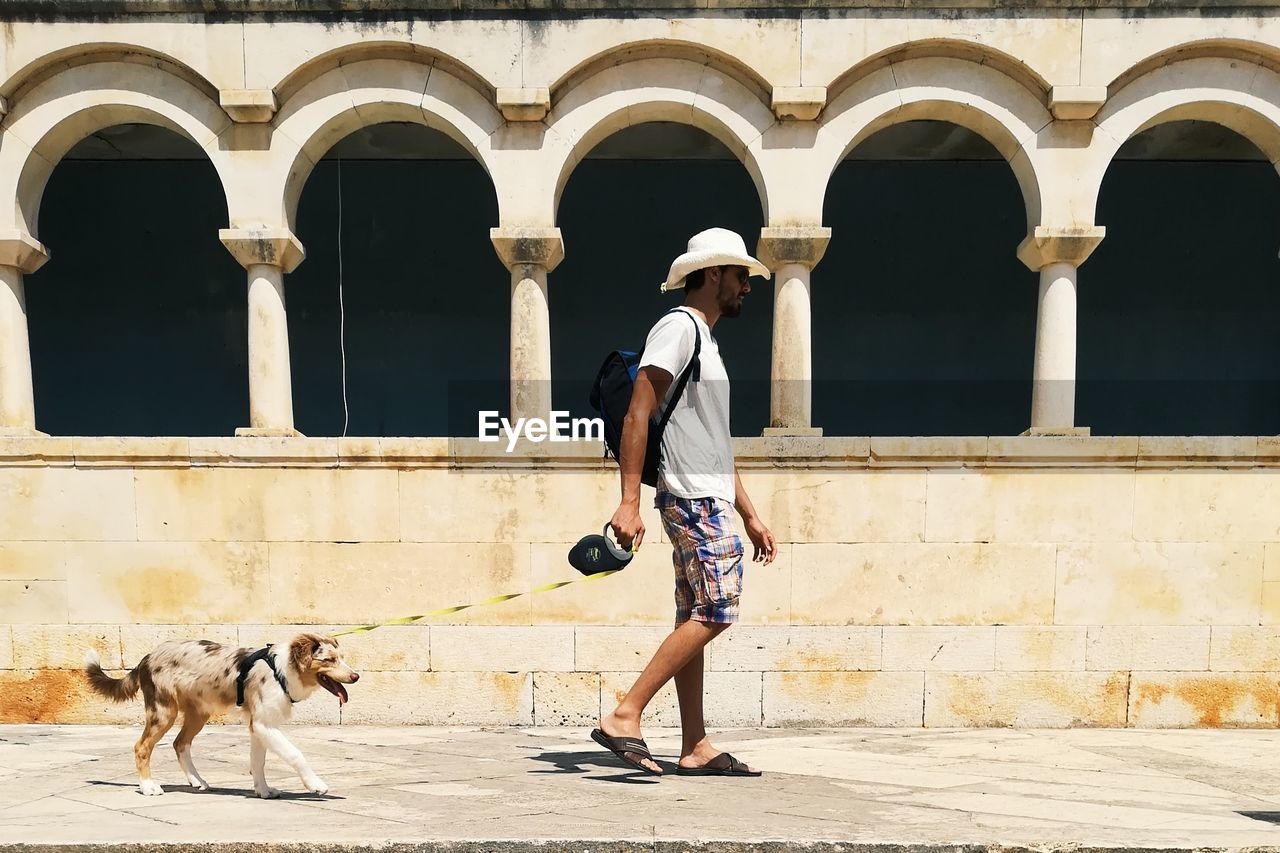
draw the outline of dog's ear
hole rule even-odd
[[[290,659],[299,672],[304,672],[310,669],[315,653],[319,649],[318,638],[313,634],[300,634],[290,642]]]

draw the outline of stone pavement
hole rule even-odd
[[[449,841],[497,842],[461,847],[481,850],[674,851],[700,840],[736,842],[719,850],[776,850],[801,842],[907,846],[919,850],[970,844],[973,851],[998,847],[1279,848],[1280,792],[1280,732],[1272,730],[938,730],[932,729],[738,730],[716,733],[718,743],[768,771],[761,779],[652,778],[629,773],[578,729],[295,727],[289,734],[332,788],[329,796],[309,796],[282,762],[269,758],[268,779],[287,793],[280,801],[254,799],[247,770],[247,734],[241,726],[210,727],[195,741],[196,765],[215,789],[199,794],[186,787],[167,739],[156,752],[155,772],[168,794],[150,799],[137,793],[131,750],[138,729],[128,726],[0,726],[0,849],[71,849],[74,844],[140,844],[130,850],[250,850],[259,842],[324,842],[336,849],[411,849],[460,848]],[[679,741],[672,730],[651,730],[648,737],[658,756],[673,756]]]

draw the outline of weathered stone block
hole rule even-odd
[[[1129,725],[1137,727],[1274,727],[1280,723],[1276,710],[1280,707],[1280,688],[1273,673],[1201,673],[1133,672],[1130,690]]]
[[[618,476],[616,471],[452,469],[425,469],[400,472],[402,540],[421,542],[497,542],[572,543],[588,533],[600,531],[590,521],[617,504]],[[651,501],[642,501],[641,514],[647,529],[646,543],[654,542],[660,523]]]
[[[47,669],[38,671],[22,670],[0,671],[0,724],[49,723],[140,724],[143,716],[141,701],[118,704],[93,692],[82,672],[66,669]],[[122,748],[130,747],[135,736],[132,732],[119,737]],[[112,670],[111,675],[121,677],[125,673]]]
[[[80,549],[76,546],[61,542],[0,542],[0,580],[64,580],[66,576],[66,563]]]
[[[6,670],[14,668],[12,628],[9,624],[0,624],[0,669]]]
[[[1135,538],[1148,541],[1197,542],[1250,542],[1280,540],[1280,516],[1273,509],[1280,504],[1280,477],[1272,469],[1251,469],[1236,471],[1138,471],[1132,512]]]
[[[386,626],[371,632],[351,635],[338,638],[344,659],[358,671],[425,671],[430,669],[432,629],[425,625]]]
[[[394,541],[399,539],[399,501],[396,471],[375,469],[297,468],[194,468],[187,470],[140,470],[132,473],[137,477],[138,540],[222,541]],[[93,472],[103,475],[117,472]]]
[[[67,585],[65,581],[17,580],[0,580],[0,624],[8,623],[19,624],[58,623],[67,621]]]
[[[545,671],[570,672],[574,670],[574,631],[573,627],[453,626],[434,626],[432,630],[431,669],[435,671],[472,671],[481,672],[504,671]]]
[[[600,721],[600,699],[601,675],[594,673],[536,672],[534,676],[534,693],[533,698],[534,724],[538,726],[558,726],[595,727]]]
[[[273,622],[307,624],[335,622],[367,624],[417,614],[530,589],[528,547],[502,544],[272,543],[270,550]],[[425,619],[422,624],[530,624],[530,596],[524,595],[506,602]]]
[[[120,632],[116,625],[16,625],[12,627],[14,643],[14,663],[16,669],[27,670],[62,669],[83,670],[86,651],[91,647],[99,653],[104,669],[113,670],[122,668]]]
[[[1026,727],[1121,726],[1125,725],[1128,673],[998,672],[994,673],[930,673],[926,675],[924,724],[929,727]]]
[[[883,630],[883,654],[882,669],[889,671],[955,671],[966,670],[989,671],[995,669],[995,627],[885,626]]]
[[[47,468],[0,468],[0,505],[6,508],[0,515],[0,540],[75,541],[135,540],[138,536],[134,508],[133,472],[128,470],[87,471],[70,468],[51,467]]]
[[[881,669],[881,627],[784,626],[772,627],[735,626],[720,635],[710,646],[710,669],[720,671],[850,671]]]
[[[766,726],[808,725],[897,726],[920,726],[922,721],[924,678],[923,673],[893,672],[784,672],[764,674],[763,718]]]
[[[1280,625],[1280,581],[1263,581],[1262,588],[1261,623],[1265,625]]]
[[[808,543],[917,542],[924,540],[925,502],[925,472],[901,470],[887,471],[854,471],[834,469],[827,471],[791,471],[754,474],[745,484],[759,512],[779,542]]]
[[[585,626],[575,628],[575,669],[579,671],[610,672],[637,672],[643,669],[663,641],[673,631],[670,625],[637,627]],[[722,643],[735,629],[731,629],[713,641],[713,647]]]
[[[1081,627],[1036,626],[996,626],[995,662],[997,671],[1079,671],[1085,669],[1086,649],[1086,629]]]
[[[1052,623],[1055,547],[1047,544],[984,545],[980,544],[905,543],[899,544],[794,545],[793,554],[792,620],[798,624],[901,624],[928,625],[955,624],[1045,624]]]
[[[157,624],[193,623],[197,624],[266,621],[271,614],[267,545],[236,542],[131,542],[127,543],[100,543],[77,549],[66,560],[68,606],[70,621]]]
[[[1058,575],[1054,622],[1066,625],[1161,625],[1258,624],[1261,609],[1262,549],[1258,544],[1117,542],[1061,546],[1058,551]]]
[[[493,725],[512,726],[533,724],[533,676],[527,673],[397,672],[375,672],[362,675],[358,693],[343,709],[343,723],[442,725]]]
[[[1272,672],[1280,670],[1280,628],[1272,626],[1213,626],[1210,644],[1209,669],[1216,671],[1239,672]]]
[[[979,472],[964,470],[930,470],[928,477],[927,540],[934,542],[1067,542],[1129,539],[1131,535],[1130,519],[1133,505],[1133,474],[1130,470],[986,470]]]
[[[1209,669],[1210,626],[1142,626],[1108,625],[1089,627],[1086,656],[1087,670],[1119,671],[1124,670],[1205,670]]]

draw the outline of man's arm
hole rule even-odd
[[[760,518],[745,489],[740,477],[735,468],[735,506],[746,527],[746,531],[754,547],[753,562],[762,560],[766,565],[772,562],[776,555],[776,540]]]
[[[673,378],[670,373],[654,366],[644,366],[638,372],[627,414],[624,419],[619,451],[619,465],[621,476],[621,502],[610,523],[621,545],[625,548],[638,548],[643,541],[644,526],[639,513],[641,478],[648,440],[651,417],[658,407],[658,401],[665,398]]]

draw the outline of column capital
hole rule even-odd
[[[757,245],[757,256],[772,271],[785,264],[800,264],[812,269],[822,259],[831,238],[831,228],[818,226],[763,227]]]
[[[49,252],[41,243],[23,230],[0,230],[0,265],[14,267],[24,274],[35,273],[49,258]]]
[[[261,264],[279,267],[286,273],[292,272],[304,259],[305,253],[303,246],[288,228],[258,228],[236,229],[219,229],[219,239],[240,264],[247,268],[252,265]]]
[[[1067,263],[1077,267],[1085,261],[1105,236],[1105,228],[1101,226],[1084,225],[1080,226],[1038,226],[1018,245],[1017,256],[1031,271],[1038,271],[1049,264],[1058,263]]]
[[[490,228],[491,241],[498,255],[509,270],[521,265],[540,265],[550,272],[563,260],[564,250],[560,228],[530,227],[516,227]]]

